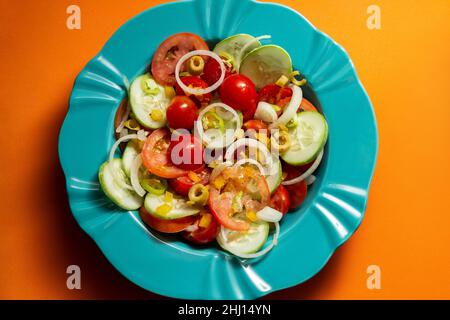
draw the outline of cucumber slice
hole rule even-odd
[[[197,208],[188,204],[186,199],[180,197],[174,196],[172,203],[172,209],[168,213],[163,215],[157,213],[157,208],[165,203],[164,199],[166,195],[157,195],[150,193],[148,193],[145,198],[144,205],[145,209],[151,214],[161,219],[166,219],[168,220],[180,218],[197,214],[200,210]]]
[[[227,53],[232,56],[236,63],[239,57],[244,57],[247,53],[260,46],[262,44],[252,36],[247,34],[238,34],[229,37],[219,42],[214,48],[214,52],[219,55],[223,52]],[[250,42],[252,42],[245,50],[241,55],[241,52],[243,47]]]
[[[102,164],[99,170],[99,179],[101,187],[105,194],[117,205],[123,209],[128,210],[135,210],[141,207],[143,203],[143,198],[136,194],[135,192],[124,187],[126,185],[130,185],[130,182],[122,167],[122,159],[116,158]]]
[[[232,231],[228,229],[220,231],[217,237],[217,241],[223,249],[232,253],[245,254],[255,253],[261,249],[267,240],[269,233],[269,225],[267,222],[261,221],[262,222],[252,223],[249,230],[245,232]],[[226,235],[226,240],[223,236],[224,232]]]
[[[270,192],[271,193],[272,193],[277,189],[280,184],[282,180],[282,169],[281,162],[277,156],[272,156],[272,162],[273,164],[271,169],[273,170],[267,177],[266,175],[266,179]]]
[[[317,157],[318,154],[325,144],[328,136],[328,128],[326,120],[319,112],[313,111],[305,111],[297,114],[297,127],[289,129],[289,134],[291,138],[291,145],[288,151],[287,151],[280,156],[284,161],[292,165],[302,165],[310,162]]]
[[[166,96],[164,87],[156,83],[148,73],[136,78],[132,83],[130,89],[130,100],[131,110],[135,118],[139,123],[141,125],[147,128],[156,129],[165,126],[166,122],[166,110],[171,100]],[[142,83],[147,80],[149,80],[155,88],[156,94],[149,94],[144,91]],[[154,110],[160,110],[162,113],[162,121],[156,121],[151,118],[150,113]]]
[[[122,159],[122,166],[124,171],[129,178],[130,176],[130,171],[132,164],[134,160],[141,151],[141,147],[139,146],[139,142],[135,140],[132,140],[128,142],[123,154]]]
[[[248,53],[244,58],[240,66],[239,72],[249,77],[255,84],[258,90],[259,89],[268,84],[276,82],[282,75],[289,76],[292,71],[292,62],[288,53],[281,47],[274,45],[265,45],[257,48]]]

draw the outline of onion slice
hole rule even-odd
[[[231,250],[229,250],[229,252],[236,256],[246,259],[251,259],[260,257],[268,253],[273,247],[277,245],[280,231],[280,227],[279,222],[275,222],[275,232],[273,236],[272,243],[262,250],[258,252],[249,254],[235,252]],[[226,238],[226,234],[225,236],[224,231],[225,227],[221,226],[221,236]]]
[[[209,93],[217,89],[222,83],[225,77],[226,71],[225,65],[220,57],[215,53],[211,51],[205,50],[195,50],[186,54],[179,59],[176,65],[175,72],[175,76],[177,84],[181,87],[183,91],[193,95],[201,95]],[[219,63],[221,70],[221,76],[213,85],[206,88],[194,88],[186,86],[181,80],[179,75],[181,67],[186,60],[196,55],[207,56],[211,57]]]
[[[323,148],[318,155],[316,159],[309,169],[306,171],[301,175],[293,179],[286,181],[284,181],[280,184],[285,185],[292,185],[302,181],[302,180],[306,179],[310,176],[312,175],[312,174],[317,168],[320,164],[323,157],[324,152]]]
[[[276,128],[282,124],[285,125],[297,114],[297,111],[302,101],[303,97],[303,92],[301,88],[292,84],[288,86],[292,89],[293,92],[292,97],[288,105],[281,116],[274,122],[269,126],[269,129],[273,129]]]
[[[280,211],[274,209],[268,206],[265,207],[256,213],[257,217],[261,220],[269,222],[278,222],[282,219],[283,215]]]
[[[127,103],[127,106],[120,123],[116,129],[116,133],[120,133],[124,127],[125,123],[127,120],[131,111],[130,105],[131,104]]]
[[[271,104],[263,101],[262,101],[258,103],[256,111],[253,118],[261,120],[265,122],[271,123],[275,122],[278,118],[276,111],[274,109]]]
[[[147,138],[146,137],[148,134],[149,133],[144,130],[140,130],[135,134],[131,134],[120,137],[113,145],[111,148],[109,155],[109,160],[111,161],[114,157],[115,152],[118,147],[120,144],[120,143],[134,139],[138,139],[142,141],[143,141]]]
[[[139,196],[143,197],[146,193],[146,192],[142,187],[139,181],[139,172],[140,168],[142,165],[142,158],[140,153],[133,161],[130,170],[130,176],[131,184],[134,190]]]
[[[216,102],[209,105],[201,111],[194,125],[195,132],[202,141],[206,142],[206,146],[213,149],[223,148],[231,144],[237,137],[242,126],[240,118],[238,113],[234,109],[229,106],[225,104],[220,102]],[[214,108],[221,108],[232,114],[232,118],[236,123],[236,128],[233,133],[231,137],[225,134],[220,135],[226,140],[219,144],[213,142],[210,137],[204,132],[202,120],[203,116],[209,111]]]
[[[236,141],[228,147],[228,148],[225,154],[225,160],[230,161],[232,161],[234,153],[237,149],[243,146],[246,146],[260,150],[263,154],[266,162],[263,167],[270,168],[271,168],[272,164],[272,158],[271,154],[266,145],[265,145],[261,142],[257,140],[249,138],[243,138]],[[267,172],[266,174],[263,175],[267,175]],[[263,171],[266,172],[266,170]]]
[[[249,163],[255,165],[258,169],[260,171],[261,175],[265,176],[266,175],[265,170],[259,162],[254,159],[246,158],[245,159],[241,159],[234,164],[235,167],[238,167],[246,163]]]

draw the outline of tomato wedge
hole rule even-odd
[[[233,202],[240,193],[244,210],[260,211],[270,200],[270,192],[265,178],[252,169],[239,167],[239,168],[232,167],[223,170],[219,177],[224,181],[226,181],[226,185],[220,190],[215,187],[214,180],[210,186],[209,205],[211,212],[223,226],[229,229],[239,231],[247,231],[250,225],[248,221],[233,218]]]
[[[288,185],[284,186],[289,195],[290,201],[289,209],[294,209],[298,208],[304,201],[307,195],[307,185],[305,179],[299,182],[292,185]],[[290,180],[295,178],[302,174],[302,173],[308,169],[306,167],[312,164],[308,164],[303,167],[296,167],[288,165],[283,165],[283,171],[287,173],[286,180]]]
[[[182,176],[175,179],[173,179],[169,180],[169,184],[171,188],[179,194],[184,196],[188,196],[188,193],[190,189],[196,182],[193,181],[188,175],[184,176]],[[207,185],[209,181],[210,174],[210,170],[207,168],[203,168],[201,171],[195,172],[199,179],[201,180],[196,183],[200,183],[204,185]]]
[[[161,219],[151,214],[143,207],[140,208],[139,214],[144,223],[153,229],[160,232],[167,233],[176,233],[184,231],[184,230],[195,222],[197,218],[196,216],[189,216],[177,219]]]
[[[176,65],[179,59],[187,53],[196,50],[209,50],[208,46],[204,40],[200,36],[190,33],[177,33],[179,34],[172,35],[160,44],[153,57],[151,67],[151,73],[157,82],[163,85],[172,86],[176,84],[176,80],[174,74]]]
[[[189,171],[177,167],[171,163],[168,151],[170,140],[170,134],[169,130],[165,128],[161,128],[154,131],[149,135],[143,147],[142,154],[143,165],[152,173],[160,177],[170,179],[177,178],[187,174]]]
[[[191,231],[186,230],[181,234],[185,239],[195,244],[206,244],[212,242],[216,238],[218,231],[219,225],[215,217],[211,215],[212,214],[207,212],[199,215],[197,220],[194,224],[195,230]],[[210,219],[209,225],[205,227],[199,226],[200,221],[204,215],[210,215]]]

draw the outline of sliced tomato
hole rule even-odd
[[[251,119],[253,120],[246,121],[243,125],[246,130],[253,130],[257,131],[262,130],[267,130],[267,132],[269,135],[268,126],[265,122],[261,121],[263,120]]]
[[[206,244],[212,242],[216,238],[218,231],[219,224],[214,216],[211,213],[207,212],[199,215],[197,221],[191,226],[195,229],[192,231],[185,231],[181,234],[185,239],[193,243],[198,244]],[[199,224],[204,215],[209,215],[210,223],[205,227],[200,226]]]
[[[258,94],[258,101],[263,101],[280,106],[282,108],[288,105],[291,99],[292,95],[292,89],[288,87],[281,87],[275,84],[268,84],[261,89]],[[303,98],[299,108],[298,112],[303,111],[317,111],[317,109],[311,102],[304,98]],[[281,113],[282,111],[278,112]]]
[[[152,173],[160,177],[170,179],[177,178],[187,174],[189,171],[177,167],[171,163],[168,149],[170,142],[170,134],[169,130],[165,128],[161,128],[154,131],[149,135],[143,147],[142,154],[143,165]]]
[[[189,216],[181,218],[175,219],[163,219],[156,217],[148,212],[144,207],[140,207],[139,214],[144,223],[153,229],[160,232],[167,233],[176,233],[184,231],[184,230],[195,222],[197,218],[196,216]]]
[[[270,197],[270,192],[266,180],[263,176],[257,174],[255,170],[249,168],[235,167],[231,167],[223,170],[220,176],[227,184],[219,191],[214,185],[214,180],[210,187],[209,206],[211,211],[220,223],[226,228],[238,231],[247,231],[250,225],[248,221],[233,218],[233,201],[238,194],[241,193],[243,206],[246,210],[258,211],[268,204]]]
[[[307,185],[305,180],[303,180],[295,184],[291,185],[284,186],[289,194],[290,202],[290,209],[296,209],[302,204],[306,197],[307,193]],[[296,167],[287,165],[283,165],[283,171],[287,173],[285,180],[290,180],[295,178],[302,174],[304,169],[300,167]]]
[[[290,206],[290,197],[288,192],[284,186],[283,185],[279,185],[279,186],[275,191],[272,196],[270,202],[270,206],[276,210],[277,210],[284,214],[289,210]]]
[[[175,76],[174,74],[176,65],[179,59],[187,53],[196,50],[209,50],[207,44],[200,36],[190,33],[177,33],[179,34],[172,35],[160,44],[153,57],[151,67],[151,73],[157,82],[163,85],[172,86],[176,84]]]
[[[307,99],[303,98],[300,106],[300,110],[305,111],[317,111],[317,108],[309,101]]]
[[[207,185],[209,181],[210,173],[210,169],[209,169],[205,167],[202,171],[196,172],[196,174],[200,179],[200,181],[196,182],[193,181],[189,176],[189,175],[179,177],[175,179],[171,179],[169,180],[169,184],[174,191],[175,191],[179,194],[184,196],[188,196],[189,191],[192,186],[197,183],[200,183],[204,185]]]

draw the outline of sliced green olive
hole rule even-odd
[[[208,201],[209,193],[208,187],[205,186],[201,184],[194,184],[190,189],[188,194],[189,200],[197,205],[203,206],[206,205],[207,201]]]
[[[198,75],[202,74],[205,64],[205,63],[202,57],[200,56],[194,56],[190,58],[188,62],[187,67],[188,72],[192,75]]]

